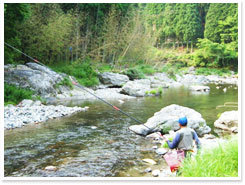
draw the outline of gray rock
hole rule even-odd
[[[149,79],[142,79],[140,80],[130,81],[125,84],[122,88],[121,93],[123,93],[131,96],[142,97],[146,95],[146,91],[150,91],[151,89],[151,83]]]
[[[121,87],[122,86],[129,81],[129,80],[128,76],[116,73],[109,72],[106,72],[99,74],[99,78],[102,83],[108,85],[113,86],[117,86]]]
[[[214,123],[214,126],[220,130],[220,132],[227,132],[227,131],[231,133],[233,133],[231,132],[237,133],[238,129],[238,120],[239,114],[238,116],[238,111],[227,111],[223,113],[222,113],[218,120],[217,119]]]
[[[176,131],[180,128],[179,126],[178,119],[181,117],[186,116],[188,119],[188,127],[192,128],[196,131],[199,136],[203,136],[203,135],[208,133],[212,130],[211,129],[210,127],[206,125],[206,121],[202,118],[201,114],[190,108],[172,104],[162,109],[158,112],[155,113],[153,117],[149,118],[145,124],[147,127],[142,126],[144,125],[133,125],[129,127],[130,130],[138,134],[142,135],[146,135],[149,133],[153,132],[160,131],[162,127],[168,127],[172,130]]]
[[[133,125],[129,127],[129,131],[130,130],[136,133],[137,134],[146,136],[147,135],[149,131],[148,128],[144,127],[146,126],[140,125]]]
[[[153,133],[146,136],[146,138],[159,139],[160,139],[161,135],[161,133],[159,132],[155,132],[157,133]]]
[[[95,126],[91,126],[91,130],[92,128],[93,130],[98,128]]]
[[[40,106],[42,104],[41,101],[38,100],[38,101],[33,102],[32,106]]]
[[[157,149],[158,147],[159,146],[155,145],[151,148],[153,149]]]
[[[176,75],[177,79],[177,83],[178,82],[182,84],[187,86],[191,85],[200,84],[206,84],[210,82],[209,79],[208,79],[203,75],[202,75],[186,74],[182,76],[178,75]]]
[[[195,91],[205,92],[209,92],[210,91],[210,87],[206,86],[194,85],[196,86],[190,86],[190,90]]]
[[[153,177],[158,177],[160,174],[160,170],[153,170],[152,173]]]
[[[27,63],[26,66],[22,65],[17,65],[16,67],[10,66],[5,66],[6,70],[4,72],[4,80],[6,83],[15,85],[20,87],[23,88],[31,89],[32,90],[37,94],[44,96],[48,94],[56,94],[58,93],[56,89],[55,90],[55,85],[63,79],[62,76],[46,67],[39,65],[35,63]]]
[[[152,170],[149,166],[149,168],[147,168],[143,171],[147,173],[152,172]]]
[[[20,107],[24,107],[31,106],[33,103],[33,101],[28,99],[25,99],[21,101],[18,105]]]
[[[163,148],[158,148],[156,151],[157,154],[162,155],[166,154],[168,151],[167,149]]]
[[[57,169],[57,167],[53,166],[49,166],[45,167],[45,170],[50,171],[56,171]]]

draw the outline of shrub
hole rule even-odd
[[[140,65],[136,67],[138,70],[144,74],[151,75],[155,73],[157,71],[150,65]]]
[[[237,138],[233,138],[228,142],[215,148],[207,150],[207,149],[200,153],[196,155],[195,159],[191,158],[186,158],[183,163],[181,169],[180,167],[180,172],[181,176],[190,177],[237,177],[238,175],[238,142]]]
[[[33,91],[26,89],[21,88],[14,85],[10,85],[6,83],[4,83],[4,103],[5,105],[10,104],[12,104],[16,105],[17,104],[24,99],[32,99],[32,97],[34,93]]]
[[[228,44],[216,43],[211,41],[207,39],[198,39],[198,41],[197,45],[199,49],[194,53],[193,52],[192,57],[193,61],[189,65],[197,66],[198,67],[220,67],[229,66],[231,65],[236,66],[237,64],[238,56],[236,51]]]
[[[71,80],[66,77],[64,78],[62,78],[64,79],[55,85],[56,87],[54,88],[58,88],[60,86],[66,86],[70,88],[71,89],[75,88],[74,87],[71,81]]]
[[[142,79],[145,78],[144,74],[139,70],[135,68],[131,68],[122,73],[128,76],[130,80],[138,79]]]
[[[69,65],[64,65],[64,64],[53,66],[50,67],[55,71],[65,73],[76,78],[79,83],[85,86],[93,86],[98,84],[99,82],[97,75],[97,74],[92,67],[91,63],[92,62],[88,59],[84,61],[78,60]]]

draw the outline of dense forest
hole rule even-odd
[[[52,65],[58,63],[76,61],[81,63],[88,60],[96,63],[116,66],[129,65],[140,63],[154,64],[158,62],[164,63],[168,62],[175,63],[180,63],[184,66],[209,67],[215,68],[226,67],[237,69],[238,51],[238,5],[229,3],[207,3],[203,4],[191,3],[185,3],[177,4],[173,3],[165,4],[122,4],[120,3],[110,4],[90,3],[92,4],[4,4],[4,26],[5,42],[14,46],[22,51],[46,64]],[[29,60],[22,55],[13,51],[11,48],[5,47],[5,64],[12,63],[24,63]],[[171,55],[170,51],[177,51]]]

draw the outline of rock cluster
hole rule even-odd
[[[87,107],[83,108],[79,107],[68,107],[61,105],[56,106],[52,105],[47,105],[49,106],[43,105],[40,101],[24,100],[17,106],[9,105],[4,107],[4,128],[6,129],[19,128],[25,125],[32,123],[38,123],[46,121],[50,119],[58,118],[61,117],[69,115],[79,111],[85,111],[89,108]]]

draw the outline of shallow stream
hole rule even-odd
[[[4,143],[4,172],[5,176],[44,176],[91,177],[109,177],[120,176],[127,177],[152,176],[143,171],[149,166],[141,160],[144,158],[150,158],[156,160],[157,164],[153,169],[167,168],[165,161],[154,153],[151,142],[143,137],[135,135],[128,130],[129,126],[137,123],[124,115],[117,112],[110,107],[98,101],[83,102],[77,101],[62,102],[62,104],[70,106],[90,106],[88,112],[80,112],[71,116],[42,123],[29,125],[22,128],[11,130],[5,130]],[[171,104],[176,104],[192,108],[201,113],[209,126],[213,129],[213,124],[216,119],[218,114],[228,110],[237,110],[237,107],[223,107],[216,109],[217,106],[222,105],[226,102],[238,102],[238,93],[236,86],[226,85],[222,85],[220,89],[216,89],[216,85],[210,84],[211,89],[209,94],[194,94],[183,87],[166,89],[161,97],[150,97],[138,98],[127,100],[122,104],[117,100],[110,102],[140,120],[144,122],[156,112],[162,108]],[[43,169],[50,165],[58,167],[56,171],[47,171]],[[222,91],[226,86],[227,92]],[[91,126],[97,126],[96,130]]]

